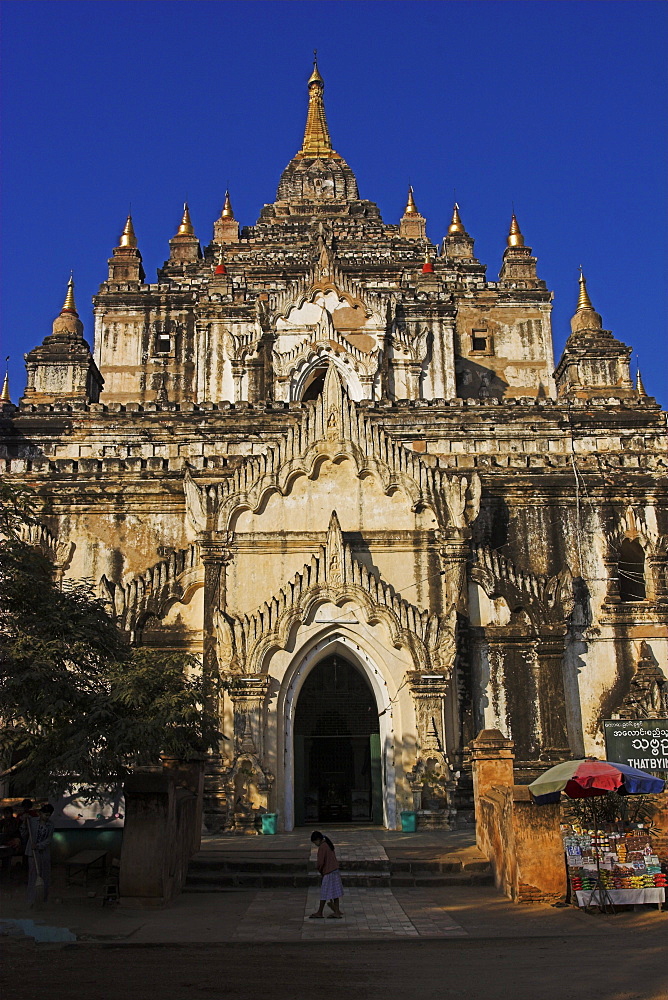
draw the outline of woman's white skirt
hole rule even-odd
[[[340,898],[343,894],[343,888],[339,870],[338,869],[322,877],[320,895],[320,899],[325,901]]]

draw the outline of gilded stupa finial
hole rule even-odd
[[[647,393],[644,386],[642,379],[641,374],[639,367],[638,367],[636,375],[636,390],[639,397],[643,398],[647,398]]]
[[[69,278],[65,300],[60,314],[65,313],[73,314],[74,316],[78,316],[75,303],[74,294],[74,289],[73,274],[71,273]]]
[[[407,202],[405,207],[404,216],[417,215],[419,214],[417,207],[414,200],[414,196],[413,187],[409,184]]]
[[[319,72],[317,64],[317,49],[313,49],[313,70],[308,82],[309,88],[312,83],[320,83],[324,89],[324,81],[322,77]]]
[[[0,394],[0,403],[11,403],[11,399],[9,389],[9,373],[7,368],[6,370],[1,393]],[[6,359],[6,364],[8,364],[9,356]]]
[[[137,249],[137,241],[133,225],[132,215],[129,213],[119,242],[119,247]]]
[[[513,210],[507,241],[508,247],[524,247],[524,238],[519,227],[514,210]]]
[[[308,87],[309,99],[306,124],[302,146],[296,157],[300,159],[334,158],[341,159],[333,149],[326,120],[323,95],[324,91],[324,81],[318,70],[316,52],[314,52],[314,58],[313,71],[308,81]]]
[[[177,231],[177,235],[194,236],[194,228],[191,221],[188,204],[185,201],[183,214],[181,222]]]
[[[465,230],[459,214],[459,206],[456,201],[454,204],[453,213],[450,225],[448,229],[448,235],[459,234],[464,234]]]
[[[577,306],[577,311],[586,309],[593,310],[593,306],[588,293],[586,285],[586,280],[584,276],[582,268],[580,266],[579,283],[579,294]]]
[[[221,215],[222,218],[227,218],[234,219],[234,214],[231,203],[230,197],[229,190],[226,190],[225,195],[225,199],[224,204]]]

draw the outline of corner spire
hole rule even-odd
[[[225,195],[225,199],[223,208],[221,214],[221,218],[225,218],[234,219],[234,214],[231,203],[230,197],[229,190],[226,190]]]
[[[188,203],[185,201],[183,214],[181,222],[177,231],[177,235],[193,236],[195,235],[189,211]]]
[[[414,200],[414,196],[413,187],[409,184],[408,192],[408,196],[406,206],[404,212],[404,216],[415,215],[419,214],[419,213]]]
[[[453,213],[450,225],[448,229],[448,235],[459,234],[465,234],[465,229],[459,214],[459,205],[455,202],[453,209]]]
[[[133,225],[132,215],[129,213],[119,242],[119,247],[137,249],[137,241]]]
[[[0,394],[0,403],[11,403],[11,399],[9,389],[9,375],[8,370],[6,370],[3,383],[2,390]]]
[[[326,119],[323,96],[324,92],[324,82],[319,72],[314,52],[313,71],[308,81],[309,102],[304,137],[301,149],[296,155],[296,159],[307,159],[330,158],[340,159],[339,155],[333,150]]]
[[[647,393],[644,386],[641,375],[640,369],[638,367],[636,377],[636,390],[639,397],[643,398],[647,398]]]
[[[524,238],[520,230],[515,213],[513,210],[507,241],[508,247],[524,247]]]
[[[74,294],[74,288],[73,275],[71,274],[68,283],[66,297],[63,306],[61,310],[61,314],[66,313],[78,316],[75,303]]]
[[[586,280],[583,273],[582,268],[580,268],[579,283],[579,294],[577,306],[577,312],[584,309],[593,310],[593,306],[588,293],[586,285]]]

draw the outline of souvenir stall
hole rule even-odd
[[[656,904],[660,906],[665,900],[665,888],[668,883],[668,877],[662,870],[660,859],[654,852],[649,829],[640,824],[606,824],[604,829],[587,828],[574,823],[562,825],[571,899],[580,906]]]
[[[528,786],[533,800],[538,805],[559,802],[562,792],[571,799],[588,799],[590,808],[583,813],[589,817],[588,823],[582,819],[563,826],[564,844],[572,899],[582,906],[598,906],[604,909],[614,909],[614,905],[630,905],[654,903],[660,907],[665,900],[666,877],[652,846],[649,828],[642,824],[602,823],[594,802],[596,798],[615,792],[625,795],[658,794],[665,789],[665,781],[648,773],[619,763],[588,758],[561,763],[551,768]]]

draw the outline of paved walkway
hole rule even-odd
[[[230,888],[181,894],[168,909],[134,908],[124,905],[102,906],[102,881],[92,882],[88,888],[65,885],[63,869],[56,868],[51,900],[39,910],[28,910],[21,873],[15,871],[12,881],[1,886],[0,928],[6,933],[18,931],[20,920],[24,932],[31,933],[31,921],[37,924],[42,939],[62,940],[64,928],[80,943],[120,943],[131,945],[314,943],[345,941],[404,941],[440,938],[461,940],[606,935],[612,928],[633,934],[642,929],[666,928],[668,913],[651,910],[623,913],[611,917],[588,915],[572,907],[516,906],[489,886],[469,885],[392,888],[347,886],[342,901],[343,920],[310,920],[308,915],[318,908],[318,885],[282,889]],[[480,863],[470,832],[456,831],[452,834],[403,835],[379,830],[331,830],[342,866],[374,862],[443,862]],[[309,831],[269,838],[209,838],[202,849],[209,858],[234,857],[239,862],[262,858],[265,863],[293,861],[305,867],[310,851]]]

